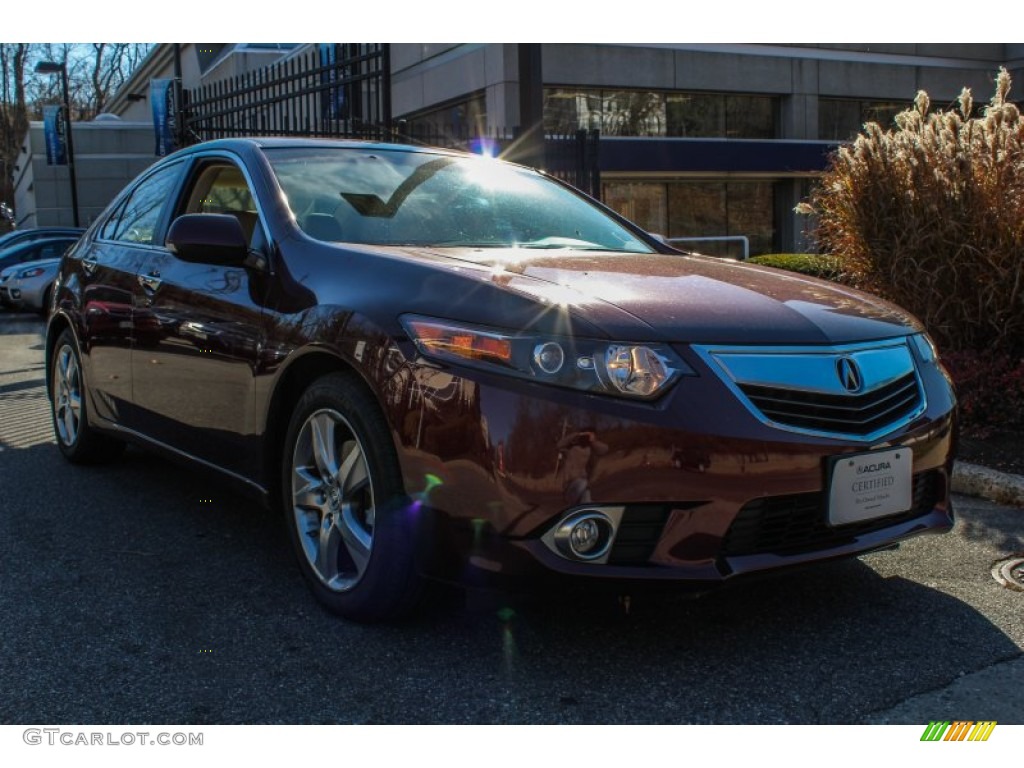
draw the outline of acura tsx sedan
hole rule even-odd
[[[732,580],[891,547],[908,537],[952,528],[949,480],[956,433],[955,402],[950,383],[920,322],[889,303],[844,287],[765,268],[680,253],[573,189],[543,174],[490,158],[409,146],[320,140],[240,139],[199,144],[160,160],[124,190],[61,261],[47,334],[48,387],[58,448],[73,463],[112,459],[127,440],[220,474],[282,513],[301,572],[318,600],[334,612],[362,622],[394,617],[412,608],[428,579],[482,581],[546,577],[596,585],[665,585],[702,592]]]

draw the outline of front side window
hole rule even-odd
[[[493,248],[568,248],[601,251],[652,252],[648,245],[601,210],[564,187],[536,173],[488,158],[390,150],[306,148],[302,149],[267,149],[267,154],[299,227],[318,240],[376,245]]]
[[[189,193],[183,214],[210,213],[232,215],[238,220],[250,244],[258,224],[258,214],[255,200],[240,169],[234,165],[217,163],[207,166],[200,171]]]
[[[126,242],[145,244],[153,244],[156,226],[172,192],[181,167],[180,162],[158,170],[137,186],[128,199],[121,213],[113,239]]]

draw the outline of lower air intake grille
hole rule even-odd
[[[630,505],[624,511],[609,557],[609,565],[642,565],[647,564],[661,536],[670,512],[669,508],[661,505]]]
[[[914,476],[912,509],[902,513],[833,528],[827,524],[826,504],[822,493],[816,493],[760,498],[746,504],[731,525],[723,543],[722,554],[726,556],[739,556],[761,554],[789,555],[841,546],[853,542],[855,537],[878,530],[927,514],[937,504],[940,485],[939,470],[933,470]]]

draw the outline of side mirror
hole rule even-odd
[[[228,214],[186,214],[175,219],[171,225],[166,240],[166,247],[183,261],[230,266],[235,265],[240,266],[245,263],[248,255],[248,242],[238,218]]]

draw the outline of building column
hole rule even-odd
[[[775,218],[777,230],[775,239],[778,252],[787,253],[815,252],[817,248],[816,242],[808,231],[813,226],[813,222],[807,215],[797,214],[794,210],[797,205],[805,200],[810,191],[810,179],[783,179],[775,183]]]

